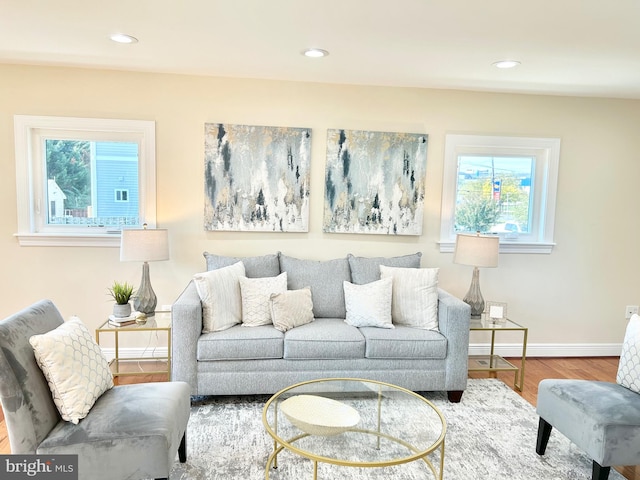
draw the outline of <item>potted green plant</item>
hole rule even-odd
[[[128,317],[131,313],[131,309],[130,300],[134,293],[134,287],[130,284],[126,282],[122,282],[114,281],[113,286],[108,289],[109,295],[115,300],[116,304],[114,305],[113,314],[116,317],[121,318]]]

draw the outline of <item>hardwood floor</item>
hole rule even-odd
[[[538,382],[546,378],[572,378],[611,381],[615,381],[618,362],[618,358],[614,357],[580,358],[548,358],[527,358],[526,363],[526,368],[523,392],[516,392],[529,402],[535,406],[536,402]],[[166,375],[143,375],[137,376],[117,377],[116,384],[135,383],[149,381],[166,381]],[[0,454],[9,454],[10,450],[4,419],[0,408]],[[627,480],[640,480],[640,466],[633,466],[629,467],[615,467]],[[499,372],[496,376],[512,388],[514,383],[514,374]],[[469,378],[487,378],[488,373],[480,372],[471,372]],[[144,362],[149,369],[158,369],[154,362]],[[132,362],[131,369],[138,369],[145,366],[136,362]],[[514,363],[520,359],[509,359]]]

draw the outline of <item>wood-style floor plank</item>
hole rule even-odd
[[[618,363],[618,358],[614,357],[578,358],[530,358],[526,360],[526,367],[523,391],[518,393],[526,400],[535,406],[537,397],[537,388],[540,381],[546,378],[576,378],[590,380],[615,381]],[[153,381],[167,381],[166,375],[119,376],[114,383],[123,384]],[[10,454],[10,448],[4,418],[0,408],[0,454]],[[640,480],[640,466],[615,467],[627,480]],[[135,370],[142,368],[157,370],[159,366],[154,362],[134,362],[128,367]],[[496,376],[512,388],[514,387],[514,373],[498,372]],[[470,378],[486,378],[490,374],[483,372],[470,372]],[[519,364],[519,358],[509,359],[514,364]]]

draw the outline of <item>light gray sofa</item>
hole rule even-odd
[[[192,395],[272,394],[291,384],[316,378],[337,377],[365,378],[392,383],[414,391],[447,391],[450,401],[459,402],[467,385],[470,309],[466,303],[442,290],[438,289],[438,313],[439,331],[418,329],[399,325],[392,329],[369,327],[356,328],[344,322],[346,312],[343,281],[363,284],[380,279],[380,266],[420,268],[421,253],[389,258],[348,257],[321,262],[299,259],[280,254],[241,258],[217,256],[204,252],[209,271],[243,261],[247,278],[271,277],[287,271],[289,290],[311,286],[314,321],[282,333],[271,325],[252,327],[235,326],[219,332],[203,333],[203,309],[196,285],[191,281],[172,306],[172,379],[190,383]]]

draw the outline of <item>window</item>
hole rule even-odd
[[[560,142],[557,138],[504,137],[469,135],[446,135],[440,247],[441,252],[453,252],[456,233],[479,231],[484,234],[500,236],[500,252],[539,253],[550,253],[553,246],[553,234]]]
[[[155,227],[155,123],[150,121],[117,120],[15,115],[14,120],[15,131],[18,208],[18,238],[21,245],[73,245],[118,246],[121,228],[140,226],[144,223]]]
[[[114,197],[115,202],[128,202],[128,199],[129,195],[128,190],[124,190],[116,189],[114,195],[115,199]]]

